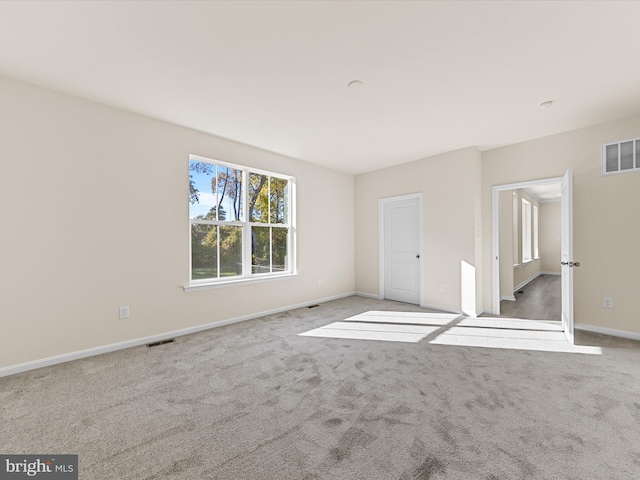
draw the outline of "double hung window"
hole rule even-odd
[[[293,177],[212,160],[191,155],[189,161],[189,212],[191,235],[191,248],[190,279],[192,285],[277,276],[294,273],[294,249],[293,188],[295,181]]]

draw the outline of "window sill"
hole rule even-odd
[[[540,260],[540,257],[535,257],[534,260]]]
[[[523,260],[522,265],[525,265],[534,261],[533,259],[529,259],[527,260]]]
[[[516,264],[513,264],[513,268],[517,268],[522,265],[518,263],[514,263]]]
[[[183,286],[183,290],[186,292],[227,287],[237,286],[249,284],[288,279],[300,276],[296,273],[290,274],[268,275],[251,278],[245,278],[234,280],[229,280],[205,283],[195,283]]]

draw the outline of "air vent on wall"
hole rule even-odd
[[[640,138],[626,140],[612,143],[604,144],[602,152],[602,174],[607,175],[621,173],[627,173],[640,170]]]

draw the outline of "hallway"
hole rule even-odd
[[[514,318],[530,319],[535,320],[548,320],[561,321],[561,275],[554,275],[542,274],[513,294],[515,295],[516,301],[501,300],[500,305],[501,316],[506,316]]]

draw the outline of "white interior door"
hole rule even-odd
[[[573,288],[573,222],[572,199],[572,172],[569,168],[561,180],[561,269],[562,281],[562,323],[564,331],[570,343],[574,344]]]
[[[415,304],[420,304],[420,287],[421,271],[420,248],[420,197],[412,197],[404,199],[384,201],[384,298]]]

